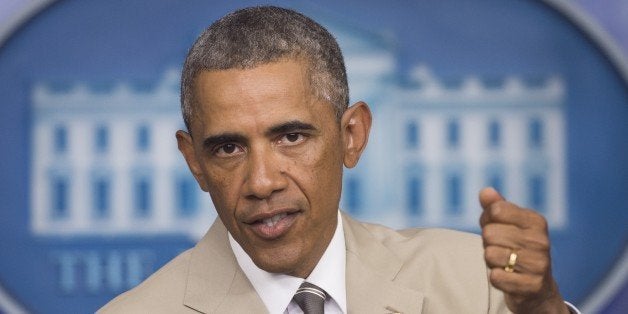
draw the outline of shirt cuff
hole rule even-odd
[[[573,314],[581,314],[581,312],[572,304],[570,302],[564,301],[568,308],[570,313]]]

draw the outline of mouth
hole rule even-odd
[[[282,219],[286,217],[287,217],[288,214],[286,213],[281,213],[266,219],[261,220],[261,223],[267,226],[268,227],[273,227]]]
[[[286,234],[295,221],[300,211],[282,211],[277,213],[266,213],[254,216],[247,222],[245,222],[256,235],[261,238],[267,240],[274,240]]]

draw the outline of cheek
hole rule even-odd
[[[310,160],[312,168],[316,169],[320,176],[326,176],[318,179],[335,180],[340,180],[343,165],[342,148],[339,144],[339,140],[333,140],[324,142],[324,144],[317,150],[318,154],[315,154]]]
[[[223,216],[234,210],[237,200],[238,188],[234,173],[229,173],[222,171],[207,171],[208,175],[206,176],[209,188],[209,193],[219,215]]]
[[[312,148],[296,156],[289,156],[283,163],[285,172],[296,176],[299,181],[303,181],[309,185],[313,184],[320,189],[328,182],[339,178],[342,167],[341,160],[338,153],[335,153],[326,147],[312,147]]]
[[[304,150],[301,155],[300,162],[304,165],[324,171],[335,169],[342,165],[342,152],[343,150],[338,132],[334,132],[331,130],[326,130],[325,133],[327,133],[326,137],[318,139]]]
[[[323,206],[337,207],[337,203],[336,198],[339,197],[342,181],[342,156],[340,148],[337,144],[337,142],[320,142],[318,147],[313,147],[299,157],[288,162],[287,172],[293,174],[304,192],[309,195],[309,199],[314,202],[324,203],[331,202]]]

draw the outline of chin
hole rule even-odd
[[[276,259],[271,261],[254,261],[257,266],[262,269],[268,272],[273,273],[277,273],[290,274],[295,271],[296,265],[278,260]]]
[[[257,255],[257,258],[252,258],[256,266],[268,272],[273,273],[281,273],[295,276],[294,275],[298,268],[304,266],[302,262],[297,256],[292,256],[288,253],[284,252],[268,252],[271,254],[265,254],[262,256]]]

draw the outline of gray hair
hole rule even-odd
[[[288,9],[270,6],[243,8],[228,14],[212,24],[201,34],[189,51],[183,67],[181,82],[181,108],[185,124],[189,133],[196,103],[194,89],[195,80],[202,71],[236,69],[248,69],[285,58],[303,58],[308,64],[307,70],[314,95],[332,105],[339,121],[349,102],[347,77],[342,53],[335,39],[324,27],[300,13]]]

